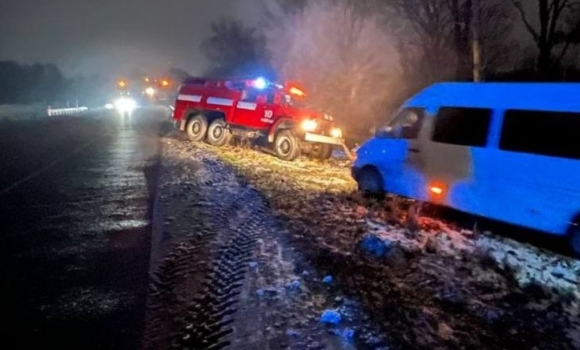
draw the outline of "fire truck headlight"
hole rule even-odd
[[[150,87],[148,87],[145,91],[145,92],[148,96],[153,97],[153,94],[154,96],[156,92],[154,88]]]
[[[310,132],[314,131],[318,127],[318,123],[314,120],[306,120],[302,122],[301,126],[304,131]]]
[[[331,131],[331,136],[335,138],[342,138],[342,136],[343,134],[341,129],[339,128],[333,128]]]
[[[135,100],[129,98],[124,97],[117,99],[115,102],[115,106],[119,112],[130,112],[137,107]]]

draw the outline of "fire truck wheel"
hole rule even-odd
[[[188,137],[191,141],[198,142],[204,140],[208,128],[206,118],[202,115],[196,115],[190,119],[187,123],[186,130]]]
[[[296,136],[289,130],[284,130],[279,132],[275,140],[275,150],[277,157],[283,160],[290,161],[294,160],[300,156],[300,149],[299,142]]]
[[[332,154],[333,149],[331,145],[327,144],[316,144],[312,146],[312,150],[310,151],[310,155],[311,157],[316,159],[325,160],[329,159]]]
[[[231,141],[231,132],[227,129],[225,121],[222,119],[216,119],[209,126],[206,139],[209,144],[216,146],[223,146]]]

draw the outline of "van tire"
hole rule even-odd
[[[208,126],[205,116],[199,114],[194,116],[189,119],[186,125],[186,132],[188,137],[190,141],[197,142],[203,141],[206,137]]]
[[[322,160],[326,160],[330,158],[332,154],[333,149],[332,145],[326,144],[314,144],[313,146],[312,144],[312,149],[309,154],[311,158]]]
[[[300,156],[300,146],[298,138],[289,130],[283,130],[278,133],[275,140],[274,145],[274,149],[277,156],[280,159],[288,161],[292,161]]]
[[[575,257],[580,258],[580,224],[577,224],[573,226],[572,225],[569,235],[568,239],[571,252]]]
[[[383,183],[383,179],[381,175],[376,168],[372,167],[364,167],[358,172],[356,180],[358,185],[358,189],[364,194],[380,195],[384,194]]]
[[[228,144],[231,140],[232,136],[224,120],[220,118],[221,119],[216,119],[212,122],[208,128],[207,133],[206,141],[210,144],[214,146],[220,147]]]

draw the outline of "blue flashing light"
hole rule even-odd
[[[260,78],[255,79],[253,83],[254,87],[261,90],[266,88],[267,86],[267,81],[263,78],[260,77]]]

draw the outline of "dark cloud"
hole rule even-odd
[[[198,74],[205,64],[203,57],[199,51],[199,44],[207,34],[210,22],[222,16],[232,16],[252,21],[261,0],[52,0],[0,0],[0,59],[12,59],[22,62],[55,62],[69,74],[107,72],[114,74],[122,74],[134,68],[155,71],[163,70],[171,64]]]

